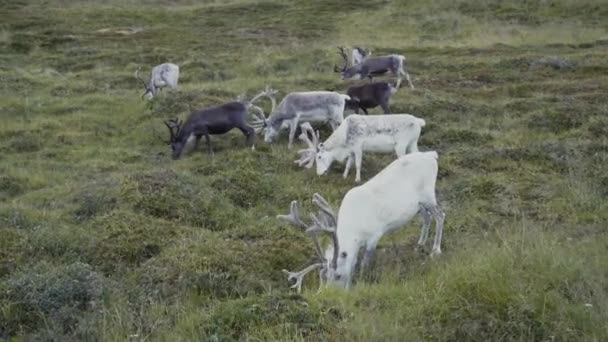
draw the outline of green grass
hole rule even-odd
[[[608,8],[599,0],[510,1],[485,0],[465,1],[171,1],[55,1],[1,1],[2,22],[0,26],[0,172],[0,340],[370,340],[574,340],[599,341],[608,339],[608,235],[608,172],[608,118]],[[373,270],[349,292],[327,290],[316,295],[316,276],[309,276],[303,296],[291,292],[281,269],[297,269],[311,260],[314,250],[304,235],[274,219],[296,198],[309,208],[312,194],[319,191],[335,205],[355,183],[342,179],[339,165],[323,178],[294,165],[295,151],[286,150],[286,137],[274,146],[259,142],[252,153],[239,132],[211,138],[215,155],[209,158],[203,150],[187,152],[181,160],[171,161],[163,119],[186,116],[190,110],[257,93],[267,84],[279,90],[279,97],[297,90],[345,90],[347,86],[332,71],[338,45],[363,45],[377,55],[394,52],[405,54],[416,90],[403,89],[393,98],[392,111],[416,114],[427,122],[418,146],[440,152],[438,195],[447,214],[442,257],[431,260],[424,250],[415,251],[420,219],[381,241]],[[166,91],[149,103],[139,99],[142,88],[133,71],[167,61],[181,65],[180,90]],[[370,179],[395,157],[387,155],[365,155],[362,178]],[[533,63],[554,55],[571,63],[572,68],[558,69]]]

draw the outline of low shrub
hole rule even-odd
[[[56,267],[45,262],[42,262],[29,269],[24,269],[13,275],[1,284],[0,300],[4,306],[4,310],[0,310],[0,315],[9,335],[23,329],[30,332],[49,325],[58,325],[66,332],[72,331],[82,313],[92,310],[102,298],[104,291],[104,278],[92,269],[90,265],[78,262],[64,266]]]

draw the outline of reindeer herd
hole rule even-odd
[[[286,95],[277,106],[276,91],[268,86],[250,100],[242,99],[191,112],[185,122],[175,119],[164,122],[169,131],[173,159],[179,159],[186,145],[192,140],[196,149],[201,138],[205,137],[208,153],[212,154],[210,135],[223,134],[235,128],[240,130],[246,137],[246,143],[254,150],[256,134],[263,134],[265,143],[274,143],[282,131],[288,131],[288,149],[292,148],[297,129],[301,130],[300,138],[308,147],[297,151],[299,158],[294,163],[310,169],[316,164],[316,173],[320,176],[327,173],[334,161],[345,162],[343,177],[347,178],[351,165],[355,164],[355,182],[360,183],[363,152],[395,153],[397,158],[368,181],[349,190],[344,197],[337,213],[325,199],[316,192],[311,200],[318,208],[318,212],[309,214],[311,222],[307,224],[301,219],[297,201],[292,201],[289,214],[276,217],[303,229],[312,239],[318,261],[299,272],[284,271],[288,276],[288,281],[296,281],[292,286],[300,292],[304,275],[319,268],[320,286],[331,285],[346,289],[350,289],[360,249],[364,249],[361,272],[367,268],[379,241],[385,234],[402,227],[418,213],[422,214],[423,224],[418,245],[425,246],[432,221],[437,225],[431,256],[440,255],[442,231],[445,214],[437,202],[435,185],[438,172],[438,155],[434,151],[418,152],[418,140],[426,120],[407,114],[390,114],[389,101],[401,86],[402,76],[406,79],[411,89],[415,89],[405,66],[406,57],[396,54],[372,57],[370,51],[355,47],[349,56],[345,48],[339,47],[339,53],[345,62],[341,69],[335,65],[334,70],[343,80],[352,79],[361,80],[369,78],[369,83],[351,87],[344,94],[330,91],[293,92]],[[148,82],[139,77],[139,68],[135,75],[144,83],[145,91],[142,96],[151,99],[164,87],[177,88],[180,67],[169,62],[153,67]],[[312,126],[328,122],[334,132],[322,142],[319,131]],[[273,106],[268,116],[255,103],[266,96]],[[329,233],[332,242],[324,251],[319,243],[318,234]],[[397,77],[395,82],[372,82],[372,78],[389,73]],[[383,109],[384,115],[369,115],[367,110],[379,106]],[[351,110],[355,113],[345,117],[345,110]],[[360,109],[367,115],[358,115]]]

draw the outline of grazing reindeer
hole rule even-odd
[[[368,112],[367,109],[374,108],[380,105],[386,115],[390,113],[389,103],[391,96],[397,92],[400,86],[400,82],[398,79],[395,85],[388,82],[377,82],[369,83],[358,86],[349,87],[346,93],[350,96],[351,99],[346,101],[346,109],[354,110],[357,115],[360,108],[367,116]]]
[[[344,197],[337,216],[327,202],[318,194],[313,194],[313,203],[319,207],[318,215],[311,214],[312,224],[307,225],[299,217],[297,200],[291,203],[291,211],[289,215],[280,215],[276,217],[306,230],[313,240],[318,261],[299,272],[282,271],[288,274],[288,281],[297,281],[292,287],[300,292],[303,278],[306,274],[315,269],[320,269],[321,287],[325,282],[345,289],[351,288],[352,274],[356,266],[359,249],[364,246],[365,252],[362,263],[362,270],[368,267],[380,239],[386,234],[403,227],[419,212],[423,215],[423,224],[417,245],[424,246],[427,240],[432,219],[436,221],[436,231],[431,256],[441,255],[441,244],[443,225],[445,214],[436,201],[435,186],[438,171],[437,152],[430,152],[417,152],[400,157],[367,182],[348,191]],[[329,232],[333,242],[323,254],[317,238],[319,232]]]
[[[210,156],[212,152],[209,135],[216,135],[226,133],[234,128],[241,130],[246,137],[247,144],[253,146],[255,135],[255,130],[247,124],[246,120],[249,109],[254,109],[263,116],[263,111],[258,107],[249,102],[241,101],[236,101],[192,112],[184,124],[176,119],[164,122],[170,133],[170,139],[168,143],[171,145],[173,159],[178,159],[191,136],[195,136],[195,149],[203,135],[204,135]]]
[[[177,65],[170,63],[164,63],[154,67],[151,72],[149,82],[146,83],[140,76],[139,73],[140,69],[138,68],[136,72],[136,78],[140,79],[144,85],[145,90],[141,97],[147,96],[147,99],[150,99],[157,94],[158,91],[167,86],[173,89],[177,88],[179,76],[179,68]]]
[[[273,105],[270,116],[267,118],[262,115],[259,119],[251,124],[255,127],[264,130],[264,141],[271,144],[279,134],[281,129],[290,127],[288,148],[291,149],[298,125],[305,122],[328,122],[334,131],[341,124],[346,101],[351,99],[348,95],[340,94],[335,92],[323,91],[313,91],[311,92],[294,92],[290,93],[275,107],[275,102],[273,94],[269,96],[273,101]],[[253,103],[256,98],[251,101]]]
[[[380,115],[366,116],[353,114],[347,117],[336,131],[324,142],[319,144],[319,134],[312,132],[312,142],[305,131],[312,131],[311,127],[303,126],[303,132],[299,137],[309,145],[307,149],[300,150],[301,158],[295,161],[299,166],[311,168],[316,161],[317,175],[322,175],[327,172],[334,160],[342,162],[346,159],[346,166],[342,177],[347,178],[353,160],[355,161],[356,173],[355,182],[360,182],[360,177],[363,151],[386,152],[395,151],[398,157],[404,155],[408,152],[418,152],[417,142],[422,128],[426,125],[424,120],[408,114]]]
[[[334,71],[341,74],[343,80],[350,79],[362,79],[367,78],[371,79],[376,76],[382,75],[389,72],[396,76],[401,82],[401,77],[404,75],[411,89],[415,89],[414,88],[409,75],[405,69],[405,56],[393,54],[392,55],[373,57],[366,57],[365,55],[360,63],[350,66],[348,64],[348,58],[344,48],[338,46],[339,52],[344,61],[344,65],[341,70],[336,66],[334,66]]]

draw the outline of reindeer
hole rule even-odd
[[[400,81],[399,80],[394,84],[387,82],[377,82],[369,83],[358,86],[353,86],[349,87],[346,93],[350,96],[351,99],[346,101],[346,109],[354,110],[357,115],[360,108],[367,116],[368,112],[367,109],[373,108],[380,105],[384,112],[384,114],[389,114],[390,112],[389,104],[391,96],[395,94],[400,87]]]
[[[329,284],[345,289],[350,289],[353,278],[352,274],[357,262],[359,249],[364,246],[365,252],[362,262],[361,273],[368,267],[380,239],[386,234],[404,226],[418,213],[422,213],[423,223],[418,245],[423,247],[427,241],[432,220],[436,221],[436,230],[431,257],[440,255],[443,224],[446,215],[436,201],[435,185],[438,172],[437,153],[433,152],[417,152],[400,157],[367,182],[348,191],[343,199],[337,215],[325,199],[318,194],[314,193],[312,201],[320,209],[317,214],[311,214],[312,224],[306,224],[300,219],[297,201],[292,201],[289,215],[280,215],[276,217],[303,229],[312,238],[318,261],[298,272],[283,270],[288,276],[288,281],[295,281],[294,287],[300,293],[304,275],[316,269],[320,269],[320,286]],[[323,254],[316,234],[326,232],[330,234],[332,242]]]
[[[348,95],[327,91],[313,91],[309,92],[295,92],[289,93],[276,107],[276,101],[273,94],[268,96],[272,101],[271,115],[267,118],[262,115],[251,124],[260,131],[264,130],[264,141],[271,144],[277,137],[282,129],[289,128],[289,136],[288,149],[292,148],[293,142],[298,125],[304,122],[328,122],[334,131],[341,124],[346,101],[351,99]],[[251,101],[253,103],[256,98]]]
[[[346,159],[346,166],[342,177],[347,177],[354,158],[356,173],[355,182],[360,182],[360,177],[363,151],[386,152],[395,151],[398,157],[410,152],[418,152],[417,142],[422,128],[426,125],[424,120],[408,114],[380,115],[366,116],[354,114],[347,117],[336,131],[323,143],[319,143],[319,134],[314,132],[310,126],[303,126],[303,132],[299,138],[307,143],[308,148],[297,152],[302,156],[295,163],[310,169],[316,161],[318,175],[322,175],[327,172],[334,160],[342,162]],[[307,131],[312,133],[312,142],[308,137]]]
[[[246,101],[240,100],[192,112],[185,123],[176,119],[163,122],[168,127],[170,134],[170,139],[167,143],[171,145],[173,159],[179,158],[185,146],[193,135],[195,138],[195,148],[197,147],[202,136],[205,137],[209,155],[213,154],[211,146],[209,135],[216,135],[226,133],[234,128],[240,129],[246,138],[246,143],[254,149],[255,129],[249,126],[246,121],[249,109],[253,109],[258,112],[258,115],[263,115],[262,109],[252,104],[252,101]],[[255,98],[273,93],[267,89],[258,95]]]
[[[179,76],[179,68],[177,65],[170,63],[164,63],[154,67],[151,72],[149,82],[146,83],[139,75],[140,68],[137,69],[135,76],[143,83],[145,90],[141,97],[146,96],[148,100],[154,96],[164,87],[169,87],[173,89],[177,88]]]
[[[401,76],[405,76],[411,89],[415,89],[414,88],[409,75],[405,69],[405,63],[406,59],[404,56],[394,54],[383,56],[373,57],[369,57],[367,55],[361,55],[362,59],[360,63],[349,66],[348,63],[348,58],[344,47],[338,47],[339,53],[342,57],[344,61],[344,65],[341,70],[336,66],[334,66],[334,71],[341,74],[342,80],[351,79],[355,79],[353,80],[368,78],[372,80],[373,77],[385,74],[389,72],[396,76],[401,83]]]

